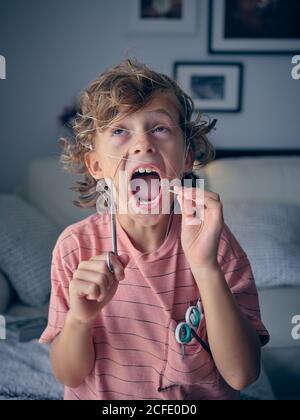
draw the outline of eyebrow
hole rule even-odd
[[[152,114],[161,114],[166,116],[175,124],[176,124],[175,120],[169,112],[162,108],[157,108],[159,109],[150,110],[149,113]],[[116,126],[112,126],[114,127],[108,127],[107,130],[110,131],[116,128]]]
[[[175,123],[174,119],[173,118],[169,112],[162,108],[158,108],[160,109],[156,109],[148,112],[151,113],[156,113],[165,115],[169,118]]]

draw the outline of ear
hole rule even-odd
[[[91,176],[95,179],[100,179],[104,177],[100,161],[98,157],[97,156],[95,151],[88,151],[84,156],[84,161],[87,168]]]
[[[194,165],[195,158],[194,153],[191,147],[190,147],[188,151],[188,152],[185,163],[184,169],[184,173],[188,173],[192,172]]]

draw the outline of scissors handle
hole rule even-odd
[[[110,273],[114,273],[114,270],[112,266],[110,258],[111,252],[108,252],[107,255],[106,261],[107,267]]]
[[[186,344],[190,342],[192,338],[191,331],[191,330],[188,324],[184,322],[182,322],[178,324],[175,331],[175,337],[178,344]]]
[[[186,313],[185,318],[187,324],[192,328],[196,328],[196,330],[199,326],[201,321],[201,313],[198,306],[191,306],[187,309]]]

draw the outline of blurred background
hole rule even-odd
[[[131,13],[130,0],[91,0],[35,1],[1,0],[0,29],[0,53],[7,58],[7,80],[0,85],[1,105],[1,133],[5,147],[1,150],[0,189],[4,192],[11,192],[19,182],[30,159],[57,152],[57,139],[61,130],[58,118],[64,107],[71,105],[74,99],[96,76],[110,66],[116,64],[128,53],[157,70],[172,75],[175,61],[238,61],[246,65],[243,91],[243,112],[237,115],[233,114],[219,116],[219,127],[214,140],[218,148],[298,148],[300,93],[300,85],[291,78],[291,55],[256,55],[246,56],[224,55],[216,56],[208,53],[208,0],[196,0],[195,33],[186,35],[146,33],[131,34]],[[15,170],[11,171],[11,156]]]
[[[13,372],[23,372],[24,378],[35,377],[26,362],[32,356],[36,372],[47,363],[47,350],[41,349],[35,341],[47,318],[51,251],[60,232],[68,225],[86,216],[89,212],[78,210],[72,204],[72,177],[62,173],[58,163],[59,151],[58,138],[67,131],[66,124],[71,120],[78,95],[97,75],[126,57],[134,57],[158,71],[176,77],[181,86],[191,94],[197,107],[218,120],[217,129],[210,138],[217,150],[217,159],[200,173],[206,180],[208,188],[219,193],[225,204],[226,221],[250,258],[259,290],[263,316],[273,339],[264,352],[262,380],[245,397],[252,399],[300,399],[300,342],[295,328],[300,309],[300,150],[300,80],[292,79],[292,57],[300,54],[300,8],[298,0],[264,0],[217,1],[201,0],[50,0],[0,0],[0,53],[6,60],[6,79],[0,81],[0,230],[2,237],[0,252],[0,310],[15,337],[0,341],[0,399],[10,399],[5,390],[13,388],[18,395],[26,395],[20,375]],[[47,381],[49,394],[53,400],[61,397],[61,388],[52,381],[50,367],[34,379],[26,397],[42,398],[40,382]],[[13,362],[13,348],[24,355],[20,366]]]

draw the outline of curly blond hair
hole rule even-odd
[[[137,111],[147,104],[156,92],[173,93],[177,99],[179,106],[180,126],[184,135],[186,143],[190,145],[194,158],[194,168],[198,169],[215,159],[215,149],[206,136],[215,126],[217,121],[204,121],[202,113],[198,112],[194,121],[192,118],[195,111],[193,100],[179,86],[176,81],[166,75],[157,72],[140,63],[136,60],[127,58],[116,66],[108,69],[93,81],[89,87],[81,93],[79,104],[80,110],[77,114],[73,124],[74,139],[61,138],[60,143],[63,148],[60,161],[66,171],[83,175],[84,179],[77,182],[71,189],[78,193],[78,200],[72,202],[77,206],[83,208],[94,208],[100,193],[96,190],[97,182],[90,174],[85,164],[84,157],[88,149],[94,147],[97,130],[103,131],[113,122]],[[193,172],[185,175],[184,179],[197,179],[197,175]],[[120,107],[125,105],[128,110],[125,114],[119,112]]]

